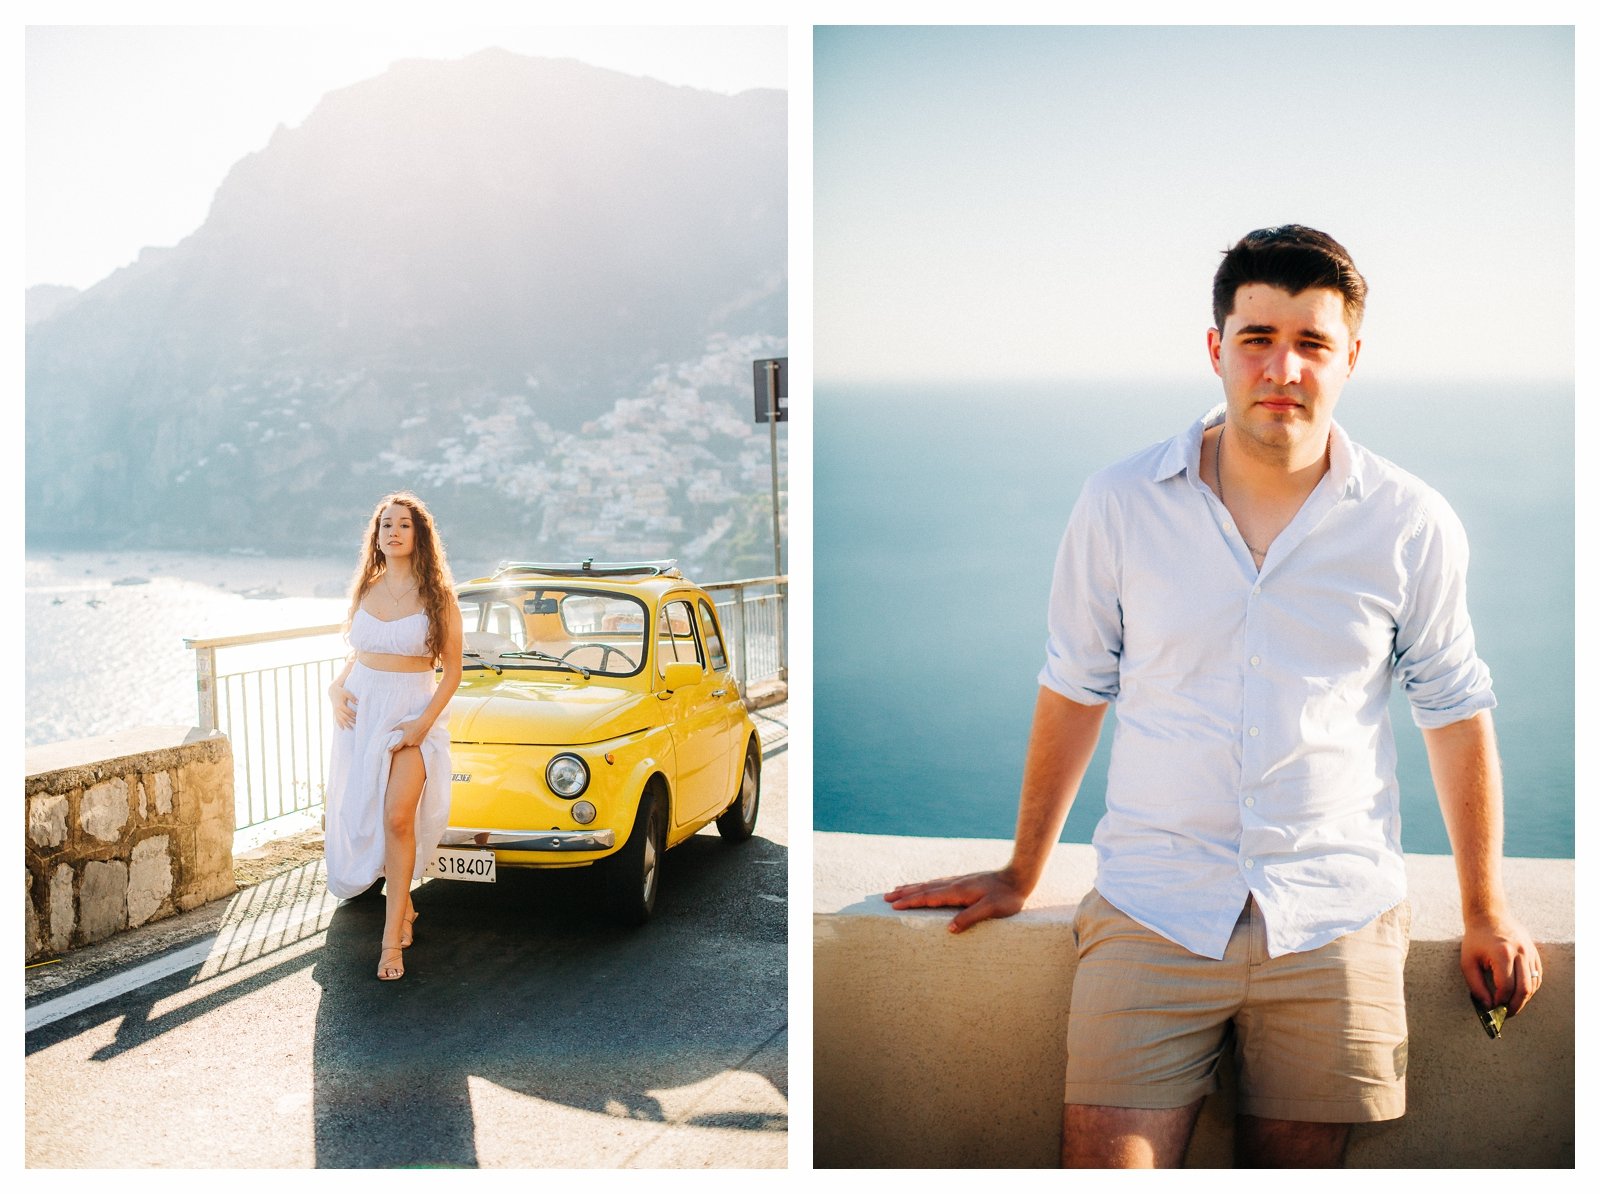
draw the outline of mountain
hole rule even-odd
[[[435,509],[456,553],[563,555],[586,507],[581,494],[555,486],[556,477],[607,496],[612,534],[586,555],[695,546],[705,567],[733,566],[713,549],[752,520],[748,495],[766,493],[766,435],[750,422],[750,359],[782,354],[786,329],[786,95],[765,89],[728,97],[559,60],[487,50],[457,61],[410,61],[325,97],[298,129],[278,128],[266,146],[237,163],[219,187],[204,225],[173,248],[154,249],[83,293],[63,296],[27,330],[27,533],[33,542],[274,550],[351,550],[373,501],[392,488],[415,487]]]
[[[25,322],[29,327],[59,312],[82,292],[74,287],[59,285],[41,284],[27,288],[25,300]]]

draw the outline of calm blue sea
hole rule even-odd
[[[1044,638],[1044,614],[1054,553],[1080,484],[1095,469],[1182,429],[1221,398],[1216,384],[1163,390],[1006,384],[935,388],[817,386],[814,483],[815,703],[814,824],[819,831],[1010,838]],[[1370,387],[1352,381],[1336,415],[1355,440],[1420,476],[1446,496],[1465,524],[1473,547],[1468,591],[1480,652],[1492,670],[1500,706],[1495,715],[1507,780],[1507,854],[1528,857],[1574,856],[1574,607],[1573,394],[1571,388]],[[1411,853],[1449,853],[1419,733],[1398,693],[1391,713],[1399,746],[1404,845]],[[1087,843],[1102,809],[1109,726],[1062,838]]]

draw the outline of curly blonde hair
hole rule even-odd
[[[437,664],[444,644],[444,615],[449,603],[454,601],[453,578],[430,512],[420,498],[407,490],[386,495],[376,504],[365,535],[360,560],[352,580],[350,606],[345,623],[347,633],[364,596],[387,571],[387,561],[379,546],[380,522],[385,511],[391,504],[406,507],[412,515],[414,533],[413,570],[429,625],[425,645],[428,656]]]

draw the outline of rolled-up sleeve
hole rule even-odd
[[[1466,580],[1469,550],[1464,527],[1445,501],[1432,493],[1414,523],[1414,531],[1406,545],[1408,592],[1395,633],[1395,673],[1409,700],[1414,721],[1422,728],[1438,728],[1496,707],[1489,668],[1478,658],[1466,598]]]
[[[1080,704],[1095,705],[1115,700],[1119,692],[1122,643],[1122,615],[1118,581],[1121,563],[1116,549],[1118,517],[1108,494],[1092,478],[1078,497],[1057,554],[1048,609],[1048,631],[1045,662],[1038,678],[1040,685]]]

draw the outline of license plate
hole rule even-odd
[[[423,872],[425,877],[492,883],[496,881],[495,854],[490,850],[481,850],[438,849]]]

